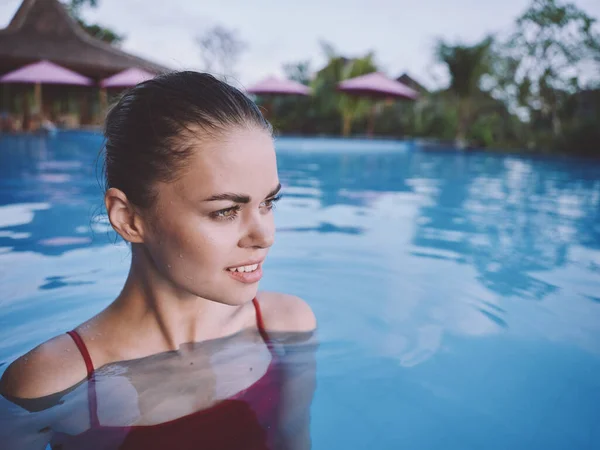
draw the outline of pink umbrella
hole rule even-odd
[[[350,94],[373,97],[387,97],[404,98],[412,100],[416,100],[419,96],[418,92],[400,82],[391,79],[381,72],[376,72],[342,81],[338,85],[338,90]]]
[[[14,71],[8,73],[0,77],[0,82],[5,83],[49,84],[81,85],[86,86],[93,84],[92,80],[75,72],[55,64],[49,61],[44,60],[36,63],[26,65]]]
[[[256,95],[297,95],[306,96],[310,95],[310,89],[306,86],[300,83],[291,80],[281,79],[271,76],[264,79],[247,89],[247,92]]]
[[[252,94],[272,97],[281,95],[286,96],[306,96],[310,95],[310,89],[306,86],[293,80],[281,79],[271,76],[260,81],[247,89],[247,92]],[[270,116],[272,109],[272,100],[268,104],[264,105],[263,113],[266,117]]]
[[[393,98],[416,100],[419,96],[418,92],[400,82],[389,78],[384,74],[380,72],[375,72],[360,76],[340,82],[337,87],[337,90],[350,95],[362,96],[374,98],[384,98],[388,99]],[[376,105],[373,105],[368,123],[368,135],[373,136]]]
[[[118,87],[132,87],[144,81],[154,78],[156,75],[139,68],[130,68],[105,79],[100,82],[100,85],[105,88]]]
[[[101,88],[100,93],[100,100],[101,108],[105,110],[108,102],[106,88],[126,88],[135,86],[140,83],[146,81],[155,77],[156,75],[139,68],[134,67],[122,71],[114,75],[104,79],[100,83]]]
[[[35,103],[40,112],[42,108],[42,97],[41,84],[75,85],[88,86],[94,84],[91,79],[46,60],[43,60],[38,62],[26,65],[0,77],[0,83],[19,83],[34,84],[34,93]]]

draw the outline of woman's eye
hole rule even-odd
[[[265,200],[262,205],[266,207],[269,210],[273,209],[275,205],[276,202],[280,200],[281,196],[280,195],[269,199]]]
[[[239,206],[235,206],[233,207],[217,211],[211,214],[212,217],[218,219],[222,219],[231,220],[235,219],[240,208]]]

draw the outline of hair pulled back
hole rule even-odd
[[[139,84],[124,94],[107,115],[104,133],[105,138],[104,159],[106,189],[117,188],[123,192],[134,205],[144,208],[151,207],[156,197],[155,183],[175,181],[185,168],[190,157],[200,141],[219,138],[233,127],[257,127],[271,133],[271,127],[254,102],[239,90],[208,74],[191,71],[183,71],[165,74]]]

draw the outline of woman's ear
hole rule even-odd
[[[114,188],[109,188],[105,195],[105,204],[109,220],[114,230],[125,240],[132,243],[144,243],[144,235],[143,222],[135,207],[130,203],[126,196],[121,190]]]

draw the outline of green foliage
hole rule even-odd
[[[355,96],[343,93],[340,93],[337,105],[339,111],[342,117],[342,133],[345,137],[350,135],[352,123],[357,120],[365,118],[373,107],[373,102],[360,96]],[[345,68],[342,74],[343,79],[348,79],[371,73],[377,70],[373,60],[373,54],[370,53],[364,57],[352,60]]]
[[[459,98],[464,99],[471,97],[479,90],[479,86],[482,76],[490,71],[490,49],[493,42],[492,38],[488,37],[478,44],[470,46],[462,45],[451,45],[440,40],[437,45],[436,52],[437,59],[447,66],[451,78],[449,90]]]
[[[317,122],[315,115],[314,101],[313,97],[298,97],[294,96],[290,97],[283,96],[270,99],[257,98],[258,104],[268,104],[273,113],[269,117],[275,129],[279,131],[298,134],[312,134],[316,132],[315,126]],[[285,64],[284,69],[287,78],[306,85],[310,85],[311,74],[310,65],[310,61],[299,61],[301,62]]]
[[[326,43],[322,43],[323,52],[328,56],[329,60],[324,68],[318,71],[312,83],[312,87],[315,99],[315,107],[319,112],[319,116],[323,119],[327,129],[336,128],[337,133],[341,132],[346,136],[350,134],[352,122],[364,118],[369,111],[371,103],[363,98],[353,97],[337,91],[337,84],[343,80],[377,71],[374,61],[374,54],[370,53],[360,58],[349,59],[336,54],[332,46]],[[340,126],[331,125],[336,120]]]
[[[88,7],[95,8],[99,6],[99,0],[72,0],[65,2],[68,13],[74,18],[84,31],[85,31],[90,35],[107,43],[117,46],[123,42],[126,36],[117,33],[112,29],[99,24],[94,24],[86,22],[82,17],[81,14],[83,8]]]
[[[85,22],[81,19],[76,19],[79,24],[88,34],[109,44],[117,46],[123,42],[125,38],[124,35],[116,34],[114,30],[97,24],[89,24]]]
[[[491,70],[490,50],[493,42],[492,38],[488,37],[479,43],[471,46],[461,45],[451,45],[439,40],[436,50],[436,55],[439,61],[447,66],[450,77],[450,85],[447,92],[454,97],[458,112],[458,121],[456,131],[456,139],[461,142],[465,140],[468,129],[477,116],[478,106],[477,98],[481,92],[480,85],[483,76]]]
[[[97,8],[99,4],[97,0],[71,0],[66,2],[66,5],[70,13],[78,17],[79,17],[82,8],[87,6],[93,8]]]
[[[309,60],[287,65],[284,69],[287,77],[311,86],[314,94],[309,98],[278,98],[272,101],[273,113],[272,119],[281,131],[290,133],[333,134],[363,133],[367,130],[370,114],[376,104],[375,131],[378,135],[456,140],[470,146],[544,152],[563,152],[600,157],[600,87],[600,40],[595,19],[571,3],[554,0],[532,0],[530,5],[516,21],[505,39],[488,37],[475,45],[455,44],[439,41],[435,48],[434,57],[447,68],[450,78],[449,88],[425,94],[416,102],[397,101],[387,104],[376,103],[372,100],[344,95],[335,89],[341,80],[372,72],[377,69],[373,52],[355,59],[343,58],[329,43],[320,44],[328,62],[322,69],[312,74]]]
[[[421,108],[420,119],[416,121],[416,135],[422,137],[433,137],[444,140],[454,140],[459,119],[457,103],[444,91],[430,94],[427,98],[419,101],[415,108]]]
[[[566,128],[565,132],[561,138],[558,150],[584,156],[595,157],[600,157],[600,129],[597,121],[584,121],[586,122],[576,123]]]
[[[310,85],[311,78],[310,61],[308,60],[295,63],[284,64],[284,72],[287,78],[305,85]]]
[[[500,92],[507,103],[521,107],[528,117],[546,120],[550,126],[550,130],[555,137],[559,136],[563,122],[560,118],[565,99],[579,90],[583,80],[581,76],[584,71],[589,70],[589,64],[600,63],[600,36],[594,27],[596,20],[571,3],[561,3],[555,0],[534,0],[526,11],[517,19],[514,31],[501,49],[498,57],[513,60],[519,62],[504,74],[504,79],[513,81],[504,83]]]

